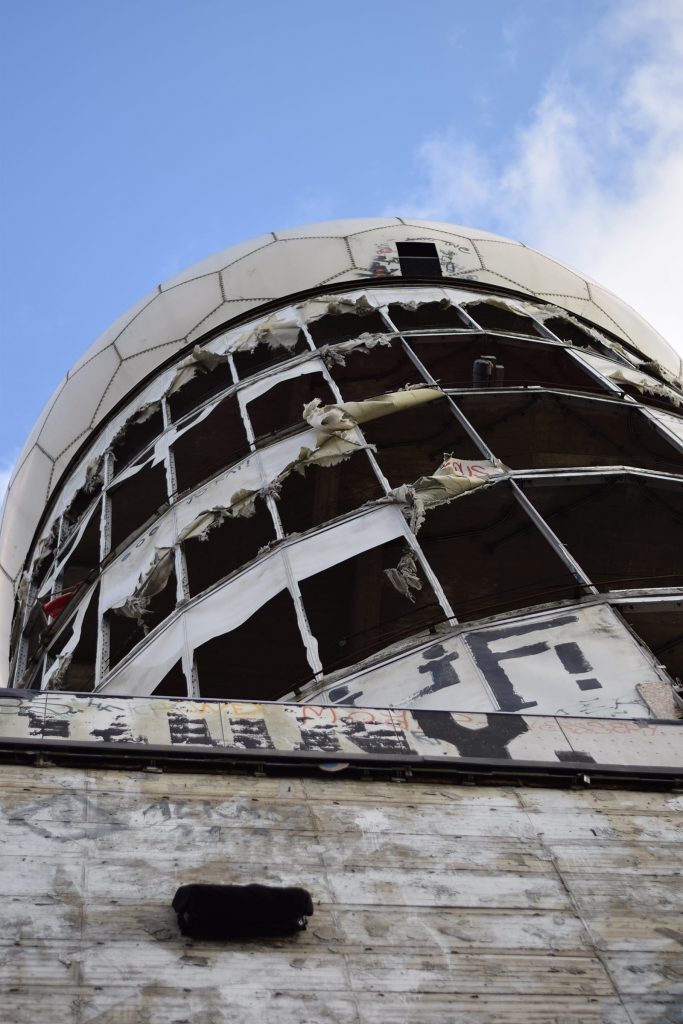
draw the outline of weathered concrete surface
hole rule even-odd
[[[2,1019],[17,1024],[157,1024],[252,1024],[434,1024],[671,1024],[683,1020],[683,892],[682,795],[667,793],[399,783],[332,778],[130,772],[2,766],[0,845]],[[311,890],[317,908],[307,931],[291,939],[220,944],[197,943],[180,937],[169,903],[177,886],[189,881],[300,883]]]

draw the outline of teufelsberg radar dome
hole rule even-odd
[[[0,604],[5,684],[0,703],[0,747],[6,755],[117,764],[222,771],[226,786],[258,761],[253,793],[264,790],[263,773],[338,770],[324,785],[317,819],[299,798],[304,830],[345,827],[329,806],[338,796],[372,805],[395,799],[364,778],[376,773],[413,780],[404,797],[432,806],[437,832],[449,814],[419,778],[519,781],[667,787],[680,778],[683,657],[683,369],[681,358],[632,308],[598,284],[518,242],[484,232],[436,222],[387,218],[327,222],[265,235],[210,257],[155,289],[102,335],[70,370],[35,424],[9,487],[0,534]],[[367,917],[386,903],[380,888],[348,900],[327,877],[312,895],[327,906],[362,903]],[[265,858],[278,881],[300,878],[291,849]],[[337,952],[367,944],[370,924],[349,918]],[[570,997],[600,1001],[602,981],[588,978]],[[491,907],[512,906],[491,869]],[[451,1020],[454,995],[441,1018],[416,1009],[416,1020]],[[261,977],[261,996],[270,999],[280,982]],[[361,979],[354,988],[361,1004],[373,986]],[[617,970],[608,983],[623,999]],[[334,984],[342,1006],[349,984]],[[422,848],[413,834],[417,876]],[[587,810],[575,793],[572,812]],[[581,953],[591,961],[593,937]]]

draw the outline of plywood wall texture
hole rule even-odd
[[[0,975],[2,1020],[16,1024],[155,1024],[159,1021],[198,1024],[433,1024],[670,1024],[681,1019],[683,972],[681,796],[673,793],[502,787],[250,775],[184,774],[4,766],[2,787]],[[316,909],[307,931],[288,939],[201,944],[180,936],[170,904],[177,885],[197,881],[302,885],[312,892]]]

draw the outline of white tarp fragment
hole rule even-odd
[[[149,630],[145,622],[145,617],[149,612],[149,607],[152,598],[162,592],[166,586],[174,570],[174,548],[157,548],[150,566],[144,573],[140,575],[133,591],[123,602],[111,606],[113,611],[122,616],[133,619],[142,627],[145,633]]]
[[[356,353],[366,354],[379,346],[392,347],[392,335],[365,332],[354,339],[336,344],[322,346],[319,350],[320,356],[328,367],[335,366],[345,366],[347,354]]]
[[[397,591],[412,602],[416,602],[412,590],[420,591],[423,585],[418,573],[414,553],[409,547],[403,554],[395,568],[389,568],[384,570],[386,576]]]
[[[209,640],[229,632],[241,625],[272,598],[288,587],[288,566],[294,579],[298,581],[323,571],[331,566],[405,534],[405,523],[399,509],[384,506],[370,510],[363,515],[330,527],[316,534],[281,546],[218,589],[208,593],[189,606],[183,614],[162,624],[136,653],[135,659],[112,672],[103,688],[105,692],[120,694],[150,695],[177,661],[186,636],[190,651],[194,650]],[[230,667],[226,665],[226,685],[230,683]]]
[[[465,460],[446,455],[442,463],[433,475],[420,477],[414,484],[405,484],[393,489],[386,498],[403,505],[412,532],[417,534],[423,523],[428,509],[444,503],[506,474],[510,470],[499,461],[483,460]]]
[[[245,408],[250,402],[264,394],[280,383],[307,374],[318,373],[325,374],[325,365],[318,356],[308,358],[289,366],[285,369],[279,368],[274,369],[271,373],[240,389],[237,394],[241,410]]]
[[[347,402],[323,406],[319,399],[315,399],[304,408],[304,419],[323,434],[336,434],[343,433],[359,424],[414,407],[443,397],[443,393],[440,389],[419,385],[414,387],[358,402]]]
[[[271,314],[255,324],[250,324],[229,336],[227,351],[236,353],[241,352],[253,352],[259,344],[264,344],[272,350],[281,349],[292,351],[296,345],[302,325],[301,315],[298,309],[294,307],[288,307]]]
[[[48,671],[44,674],[43,683],[43,689],[58,689],[64,685],[64,679],[80,639],[84,620],[96,589],[96,584],[92,585],[82,599],[70,626],[70,635]]]
[[[229,363],[229,355],[215,352],[208,348],[196,345],[193,349],[192,353],[177,365],[175,375],[169,387],[167,394],[172,394],[178,391],[199,373],[209,373],[220,365]],[[226,377],[226,388],[230,382]]]
[[[666,399],[675,407],[683,405],[683,397],[672,388],[658,381],[641,370],[615,363],[606,358],[588,353],[582,352],[582,356],[602,374],[617,384],[626,384],[634,386],[644,394],[650,395]]]

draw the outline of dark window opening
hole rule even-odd
[[[650,406],[654,406],[680,415],[682,410],[683,402],[683,396],[679,398],[675,397],[675,391],[671,395],[665,394],[654,394],[648,391],[642,390],[635,385],[623,379],[619,379],[616,383],[625,393],[634,398],[640,403]]]
[[[345,366],[331,364],[330,371],[345,401],[358,401],[402,388],[408,384],[424,383],[423,377],[407,355],[399,341],[395,341],[391,346],[378,346],[368,351],[352,351],[345,355]]]
[[[59,682],[58,689],[73,692],[90,692],[94,688],[97,650],[98,622],[98,588],[92,595],[82,624],[80,637],[67,668]],[[68,627],[61,634],[49,652],[51,660],[58,655],[71,635],[71,631]]]
[[[683,517],[683,489],[680,485],[668,486],[626,475],[622,477],[608,477],[600,482],[585,482],[562,487],[525,483],[524,487],[529,497],[597,587],[603,590],[649,587],[683,587],[683,545],[680,540]]]
[[[444,453],[466,459],[481,459],[482,455],[456,419],[448,400],[443,398],[371,421],[362,427],[366,440],[377,447],[376,457],[379,465],[392,487],[415,482],[419,477],[433,474],[443,461]]]
[[[363,351],[354,350],[345,354],[345,365],[332,364],[330,371],[345,401],[361,401],[365,398],[373,398],[388,391],[396,391],[408,384],[423,384],[425,379],[406,353],[398,340],[389,345],[379,345],[375,348]]]
[[[89,491],[84,488],[79,489],[64,513],[64,526],[71,528],[81,520],[83,515],[94,501],[96,496],[102,489],[102,481],[100,477],[93,489]]]
[[[268,368],[310,350],[303,331],[299,331],[296,343],[292,348],[278,347],[272,348],[265,342],[260,343],[251,351],[240,351],[233,353],[233,360],[239,379],[242,380]]]
[[[605,394],[604,390],[587,371],[580,366],[566,351],[556,346],[491,337],[458,335],[449,338],[431,339],[425,336],[410,339],[410,346],[432,377],[444,387],[455,388],[471,388],[481,386],[475,378],[475,360],[487,359],[503,370],[491,378],[490,385],[503,387],[546,386]]]
[[[468,314],[483,330],[509,332],[519,334],[539,335],[540,332],[536,323],[531,317],[523,315],[493,303],[484,301],[476,303],[470,303],[465,307]]]
[[[410,591],[416,600],[412,603],[394,587],[384,571],[396,568],[405,552],[405,541],[399,539],[348,559],[299,583],[310,627],[318,642],[319,652],[324,669],[328,672],[353,664],[403,639],[426,630],[434,624],[443,621],[444,614],[430,586],[419,567],[416,571],[422,582],[422,589]]]
[[[232,379],[227,362],[221,362],[216,367],[209,371],[199,368],[193,377],[177,391],[168,396],[168,402],[172,420],[177,421],[192,410],[232,385]]]
[[[182,663],[179,659],[164,678],[152,692],[153,696],[180,697],[188,697],[188,692],[187,684],[182,667]]]
[[[401,275],[405,277],[432,278],[439,278],[443,276],[435,243],[429,242],[398,242],[397,246]]]
[[[284,482],[278,509],[283,526],[287,534],[302,532],[356,509],[369,501],[383,496],[383,491],[365,454],[359,452],[346,461],[326,468],[313,465],[307,468],[304,477],[295,471]]]
[[[219,525],[210,530],[205,539],[193,538],[185,542],[184,546],[190,593],[192,597],[200,593],[254,558],[262,547],[274,539],[275,535],[272,518],[265,503],[259,500],[256,504],[256,513],[250,517],[227,518]]]
[[[476,490],[429,512],[419,534],[419,541],[459,620],[472,620],[505,611],[580,596],[580,590],[565,566],[515,500],[508,485],[500,483],[486,489]]]
[[[398,304],[390,304],[388,309],[390,320],[400,332],[417,330],[438,329],[461,329],[471,326],[464,319],[457,308],[451,305],[445,305],[437,301],[419,304],[415,309],[406,308]]]
[[[178,494],[194,487],[246,455],[249,450],[245,429],[237,400],[234,396],[229,396],[222,401],[203,419],[185,431],[173,444],[173,449]]]
[[[464,395],[458,397],[459,406],[489,447],[502,462],[513,469],[613,465],[633,466],[667,472],[683,472],[683,457],[660,436],[652,424],[637,410],[616,402],[606,402],[537,392],[528,394]]]
[[[200,692],[202,697],[253,700],[274,700],[303,684],[311,675],[291,596],[288,591],[283,591],[264,605],[242,625],[201,645],[195,653]],[[253,747],[261,746],[263,737],[255,733]],[[245,739],[254,724],[245,719]]]
[[[113,668],[130,652],[135,645],[162,622],[176,609],[176,574],[172,572],[165,587],[150,599],[149,606],[142,617],[144,626],[135,620],[111,610],[107,614],[110,632],[110,647],[109,668]]]
[[[269,443],[271,434],[278,433],[295,425],[306,426],[303,416],[303,407],[317,397],[323,405],[335,403],[335,398],[327,382],[321,373],[304,373],[297,377],[285,379],[249,403],[247,407],[255,437]]]
[[[82,537],[70,555],[63,569],[61,581],[59,585],[59,590],[67,590],[75,585],[83,582],[100,564],[100,521],[99,508],[93,513]]]
[[[163,418],[160,408],[142,422],[129,421],[112,445],[115,464],[114,473],[119,471],[161,434],[163,427]]]
[[[159,464],[152,467],[146,466],[114,488],[109,492],[111,499],[111,542],[112,550],[116,550],[125,540],[148,523],[167,502],[167,484],[164,466]]]
[[[561,317],[550,317],[543,321],[544,326],[550,330],[559,340],[569,343],[576,347],[582,348],[613,357],[613,353],[606,344],[600,344],[597,339],[579,326]]]
[[[378,311],[374,310],[370,312],[328,314],[308,324],[309,333],[317,346],[339,342],[357,337],[363,333],[386,333],[388,328]]]
[[[652,653],[657,661],[662,664],[674,679],[683,684],[683,609],[663,608],[654,604],[633,605],[627,608],[619,607],[619,612]]]

